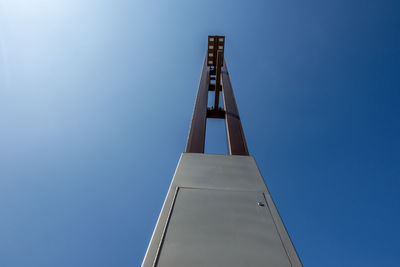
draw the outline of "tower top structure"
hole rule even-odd
[[[226,130],[229,153],[231,155],[249,155],[247,146],[237,106],[224,56],[225,36],[208,36],[208,47],[204,62],[195,105],[187,143],[186,152],[191,153],[204,153],[205,135],[207,118],[211,118],[224,119],[226,123]],[[214,106],[208,107],[208,91],[214,91]],[[223,107],[219,107],[220,99],[220,94],[222,94],[223,103]]]

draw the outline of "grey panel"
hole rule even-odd
[[[179,188],[159,255],[157,266],[164,267],[189,266],[291,266],[262,192],[247,192],[219,190]]]
[[[253,157],[249,156],[235,156],[211,154],[189,153],[183,153],[174,177],[173,184],[180,185],[187,187],[203,187],[207,188],[239,190],[268,191],[263,180]]]
[[[172,248],[182,243],[185,237],[176,242],[173,232],[179,230],[186,231],[185,227],[193,227],[197,230],[213,231],[211,236],[194,231],[203,245],[197,244],[196,250],[210,255],[202,254],[206,259],[216,253],[232,257],[231,261],[240,262],[249,261],[246,255],[253,251],[257,255],[266,255],[275,254],[275,249],[283,244],[287,259],[293,267],[302,266],[288,234],[270,195],[253,157],[249,156],[237,156],[195,153],[183,153],[180,159],[156,226],[143,262],[142,267],[153,267],[158,259],[161,263],[157,266],[166,266],[161,261],[170,262],[166,257],[170,254],[175,255]],[[217,241],[213,239],[225,238],[225,233],[233,227],[233,223],[243,222],[249,225],[260,223],[261,219],[252,213],[260,210],[246,207],[253,207],[254,200],[258,200],[264,192],[266,205],[264,207],[269,215],[265,217],[264,232],[259,235],[252,234],[253,240],[242,233],[251,233],[253,226],[247,226],[235,234],[228,234],[236,241],[229,244],[224,241]],[[237,221],[225,223],[226,227],[221,227],[222,223],[217,220],[219,212],[223,212],[235,214]],[[275,258],[268,256],[266,262],[260,266],[288,266],[286,261],[282,260],[280,264],[273,262]],[[205,221],[203,225],[208,225],[206,230],[203,226],[195,226],[191,219],[197,217]],[[188,250],[185,254],[190,255],[195,260],[198,255]],[[245,249],[239,253],[235,252],[240,242],[244,242],[240,250]],[[219,191],[224,199],[237,198],[237,200],[218,200]],[[196,203],[192,204],[194,198],[202,199],[200,204]],[[174,263],[176,267],[185,266],[197,266],[191,265]],[[267,233],[280,239],[267,239]],[[226,203],[236,202],[241,203],[233,206]],[[189,224],[182,224],[182,220],[188,220]],[[247,262],[245,266],[258,266]],[[231,264],[221,264],[220,266],[236,266]],[[218,266],[213,263],[207,263],[207,266]],[[211,238],[210,242],[205,242],[206,238]],[[186,192],[199,192],[191,195]],[[209,194],[208,198],[200,194]],[[212,245],[224,243],[224,246]],[[282,253],[277,253],[278,257],[279,260]],[[176,232],[178,237],[183,235]],[[219,235],[213,235],[218,232],[222,233]],[[257,261],[261,259],[254,256]],[[203,205],[199,208],[195,205]],[[206,190],[201,192],[195,190]],[[248,214],[242,216],[238,214]],[[180,224],[179,228],[175,224]],[[212,246],[212,250],[207,248]]]

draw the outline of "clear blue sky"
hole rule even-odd
[[[250,153],[255,157],[300,256],[305,266],[398,266],[400,231],[400,104],[400,1],[311,1],[278,0],[262,1],[160,1],[2,0],[0,4],[0,267],[29,266],[140,266],[180,154],[184,151],[208,34],[226,34],[226,57]],[[214,121],[210,125],[208,152],[222,153],[225,149],[221,124]]]

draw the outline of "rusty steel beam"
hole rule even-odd
[[[240,119],[239,114],[231,84],[226,62],[224,62],[221,73],[222,79],[222,90],[223,98],[225,109],[225,113],[226,129],[229,151],[230,155],[249,155],[247,146],[243,130]]]
[[[201,78],[200,79],[198,92],[192,118],[186,149],[186,152],[193,153],[204,153],[205,136],[206,128],[207,109],[208,97],[209,81],[209,69],[207,66],[207,56],[206,54],[203,66]]]
[[[219,106],[219,95],[221,84],[221,78],[220,73],[221,75],[221,70],[223,59],[223,52],[222,50],[218,50],[217,55],[216,69],[215,84],[215,94],[214,109],[216,109],[217,110]]]
[[[204,153],[207,118],[225,119],[226,123],[226,130],[229,152],[230,155],[249,155],[247,146],[236,103],[225,60],[223,54],[223,41],[219,43],[219,36],[214,36],[212,43],[209,39],[209,45],[214,44],[212,49],[209,48],[205,57],[196,100],[186,148],[186,152],[191,153]],[[208,91],[215,91],[214,107],[208,108]],[[219,105],[219,95],[221,90],[224,104],[224,110]],[[208,56],[212,51],[214,63],[210,64]],[[215,84],[210,82],[215,80]],[[221,44],[222,49],[219,49]],[[216,47],[218,45],[218,51]]]

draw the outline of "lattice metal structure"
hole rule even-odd
[[[226,123],[227,138],[229,151],[230,155],[249,155],[245,138],[242,127],[238,110],[232,88],[226,63],[224,59],[224,52],[225,36],[208,36],[208,49],[205,58],[200,82],[191,125],[186,150],[189,153],[204,153],[206,122],[207,118],[216,118],[225,119]],[[207,107],[208,99],[208,91],[214,91],[215,98],[213,107]],[[223,100],[225,108],[219,107],[219,102],[220,92],[222,92]]]
[[[208,36],[208,47],[204,62],[186,148],[186,152],[182,154],[141,267],[156,267],[211,266],[220,267],[259,266],[284,267],[303,266],[299,258],[253,157],[249,155],[224,55],[225,36]],[[204,154],[206,122],[208,118],[225,119],[226,127],[229,155]],[[208,107],[208,91],[215,91],[214,106]],[[223,107],[219,106],[220,93],[223,99]]]

